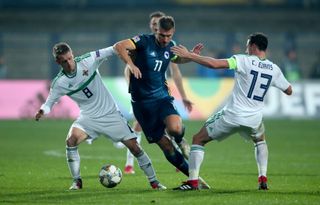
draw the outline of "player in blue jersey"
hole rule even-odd
[[[132,38],[121,41],[115,44],[114,47],[121,59],[126,63],[130,70],[131,74],[130,78],[129,91],[131,94],[131,98],[134,115],[140,124],[145,135],[149,143],[156,143],[162,150],[167,160],[186,175],[188,175],[188,164],[181,153],[176,149],[166,133],[175,138],[176,143],[180,143],[184,135],[184,127],[180,116],[173,103],[173,98],[169,92],[168,85],[165,74],[167,70],[168,66],[171,61],[175,63],[184,63],[190,61],[185,59],[179,58],[169,50],[176,44],[171,40],[175,31],[174,19],[170,16],[163,16],[158,20],[157,31],[153,34],[145,34],[136,36]],[[198,46],[193,49],[194,53],[199,53],[203,46]],[[133,60],[128,54],[128,51],[134,51],[135,55]],[[209,188],[206,184],[203,188]]]
[[[177,64],[171,62],[169,65],[170,73],[173,80],[181,96],[183,104],[188,111],[191,112],[193,103],[188,99],[183,86],[182,80],[182,76],[179,68]],[[152,33],[156,33],[157,29],[157,26],[159,19],[165,15],[163,12],[159,11],[154,11],[156,12],[152,12],[149,16],[150,21],[149,22],[149,27]],[[124,170],[125,175],[126,174],[134,174],[134,157],[128,149],[127,151],[126,158],[126,162]],[[181,143],[177,144],[176,145],[176,141],[173,141],[174,145],[179,147],[176,149],[180,149],[183,155],[186,159],[188,159],[190,151],[190,146],[184,138],[181,140],[177,140]],[[135,120],[133,124],[133,129],[137,136],[137,140],[139,144],[141,140],[141,135],[142,129],[139,123]],[[130,72],[129,68],[125,66],[125,77],[129,85]],[[114,144],[118,148],[123,148],[124,146],[121,142]]]

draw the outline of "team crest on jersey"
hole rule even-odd
[[[83,75],[84,76],[88,76],[89,75],[88,70],[89,69],[84,69],[83,72],[82,76]]]
[[[167,59],[169,59],[169,52],[167,51],[164,52],[164,57]]]
[[[140,42],[140,37],[139,36],[134,36],[132,39],[136,44],[139,40]]]

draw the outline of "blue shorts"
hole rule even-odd
[[[153,143],[157,142],[164,136],[166,127],[164,121],[167,116],[172,115],[179,115],[179,114],[173,103],[173,97],[168,97],[156,101],[150,102],[132,102],[132,106],[135,117],[141,126],[144,133],[149,143]]]

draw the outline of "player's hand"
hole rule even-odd
[[[40,118],[44,115],[44,111],[41,109],[36,113],[35,118],[36,119],[34,120],[39,121]]]
[[[192,52],[199,55],[201,52],[201,51],[204,47],[202,43],[198,43],[198,44],[194,46],[194,48],[190,51]]]
[[[189,112],[191,112],[193,108],[193,103],[188,99],[184,99],[182,100],[185,107],[188,111]]]
[[[142,74],[139,68],[134,65],[131,65],[127,64],[127,66],[132,74],[136,77],[135,78],[139,79],[142,78]]]
[[[182,45],[178,45],[180,46],[175,46],[171,47],[171,51],[176,55],[182,58],[188,58],[188,57],[190,53],[186,47]]]

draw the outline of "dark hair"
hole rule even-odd
[[[249,39],[249,43],[250,45],[255,44],[258,48],[258,49],[262,51],[266,51],[266,50],[268,46],[268,39],[266,35],[262,33],[252,33],[254,34],[250,34],[248,38]]]
[[[57,59],[58,56],[61,55],[65,54],[70,51],[71,51],[71,47],[66,43],[65,42],[62,42],[58,43],[53,46],[52,53],[55,59]]]
[[[155,18],[153,17],[159,18],[165,16],[165,13],[164,13],[160,11],[154,11],[156,12],[152,12],[149,16],[150,19]]]
[[[169,16],[164,16],[160,18],[158,23],[159,27],[160,28],[165,30],[166,31],[167,31],[175,27],[175,23],[173,17]]]

